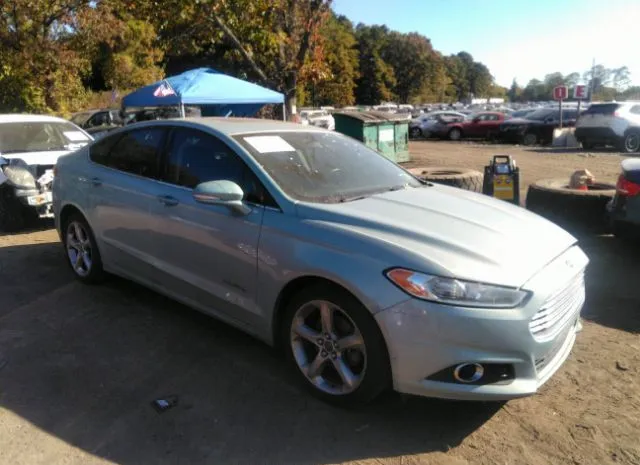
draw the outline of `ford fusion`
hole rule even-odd
[[[80,281],[96,284],[108,273],[131,279],[237,327],[281,349],[304,385],[324,400],[341,405],[370,401],[387,389],[417,395],[466,400],[504,400],[534,394],[562,365],[574,344],[584,300],[584,273],[588,260],[571,235],[551,223],[519,207],[475,193],[420,181],[381,155],[349,137],[310,126],[264,120],[204,118],[147,122],[122,128],[59,160],[53,188],[56,223],[71,268]]]

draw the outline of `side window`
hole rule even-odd
[[[490,121],[498,121],[499,119],[498,115],[492,114],[490,116],[489,114],[487,120]]]
[[[89,155],[91,160],[95,163],[108,166],[108,157],[112,147],[117,143],[121,136],[120,134],[102,138],[99,141],[92,144],[89,150]]]
[[[245,194],[244,199],[250,202],[271,205],[275,202],[267,199],[268,195],[255,175],[246,165],[243,160],[224,143],[213,136],[197,130],[180,128],[174,131],[168,151],[164,180],[168,182],[189,188],[193,188],[204,182],[219,180],[228,180],[237,183],[243,190]]]
[[[99,112],[92,116],[88,123],[87,124],[88,127],[95,127],[103,125],[108,123],[108,113],[106,112]]]
[[[640,105],[635,105],[630,109],[630,113],[640,115]]]
[[[159,154],[163,141],[165,130],[161,128],[145,128],[126,132],[118,141],[110,151],[107,164],[110,167],[125,172],[149,178],[157,178],[159,169]]]

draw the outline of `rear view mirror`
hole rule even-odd
[[[196,186],[193,191],[193,198],[200,203],[214,205],[222,205],[228,207],[237,213],[244,215],[248,214],[251,210],[248,206],[243,203],[244,192],[241,187],[232,181],[224,180],[212,181],[202,183]]]

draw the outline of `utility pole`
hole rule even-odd
[[[593,58],[591,73],[590,87],[589,94],[589,102],[591,103],[593,99],[594,86],[595,74],[595,58]]]

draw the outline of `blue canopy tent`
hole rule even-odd
[[[284,104],[284,95],[266,88],[227,75],[210,68],[198,68],[162,80],[139,89],[125,96],[122,101],[122,107],[148,107],[175,106],[179,107],[181,116],[185,115],[184,105],[196,105],[201,107],[202,116],[223,116],[231,114],[235,116],[253,116],[264,104]]]

